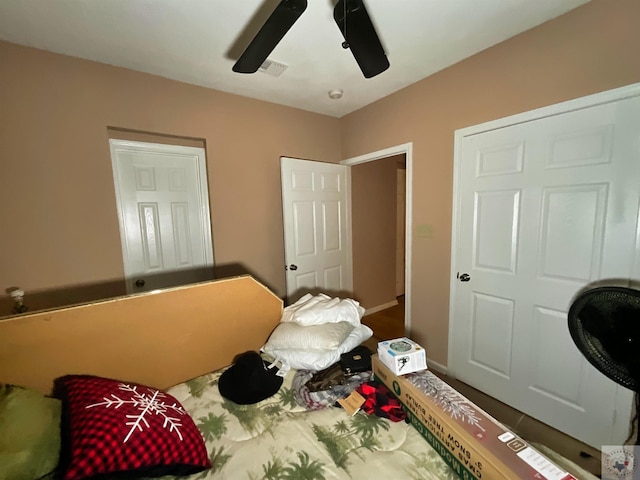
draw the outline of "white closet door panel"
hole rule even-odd
[[[568,332],[567,312],[574,296],[584,288],[615,279],[629,281],[637,270],[640,191],[640,99],[634,97],[506,126],[462,138],[458,183],[459,227],[456,236],[456,271],[470,275],[470,282],[457,282],[452,296],[455,331],[452,344],[453,372],[458,378],[504,402],[594,446],[624,441],[615,419],[615,408],[629,404],[627,395],[586,361],[573,343]]]

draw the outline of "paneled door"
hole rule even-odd
[[[112,139],[110,143],[116,193],[127,293],[136,293],[213,279],[213,254],[209,210],[209,201],[206,174],[206,162],[204,149],[200,148],[118,140]]]
[[[286,285],[288,302],[292,303],[307,293],[317,294],[322,292],[332,296],[351,296],[352,290],[351,257],[349,239],[349,213],[348,202],[350,198],[347,166],[285,157],[281,157],[281,170],[285,250]]]
[[[613,281],[627,284],[634,277],[639,250],[637,235],[640,198],[640,98],[636,96],[577,109],[464,136],[459,140],[454,260],[453,265],[450,369],[456,378],[596,448],[608,444],[621,444],[625,439],[630,420],[632,392],[618,386],[591,366],[574,345],[568,330],[567,313],[573,298],[586,287]]]

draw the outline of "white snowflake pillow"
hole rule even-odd
[[[142,385],[98,377],[73,375],[59,378],[55,385],[63,400],[62,440],[62,464],[65,480],[77,480],[114,473],[134,473],[139,476],[183,475],[198,472],[211,467],[202,435],[189,415],[175,398],[164,392]]]

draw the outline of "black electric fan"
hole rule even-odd
[[[333,16],[336,23],[345,40],[342,44],[343,48],[350,49],[365,78],[374,77],[389,68],[389,62],[376,31],[367,11],[363,0],[339,0],[335,6]],[[281,0],[274,10],[232,68],[233,71],[240,73],[255,73],[305,10],[307,6],[307,0]]]
[[[638,422],[640,378],[640,291],[631,288],[610,286],[590,289],[580,294],[573,302],[568,313],[568,325],[572,339],[585,358],[602,373],[617,383],[635,392],[636,412],[628,442],[637,431]],[[636,435],[636,446],[640,435]]]

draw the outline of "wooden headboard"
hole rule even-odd
[[[236,354],[260,348],[280,321],[283,307],[282,300],[250,276],[244,276],[163,290],[159,292],[123,297],[75,306],[0,319],[0,382],[29,386],[45,393],[51,392],[55,378],[68,374],[90,374],[145,384],[162,389],[231,364]]]

